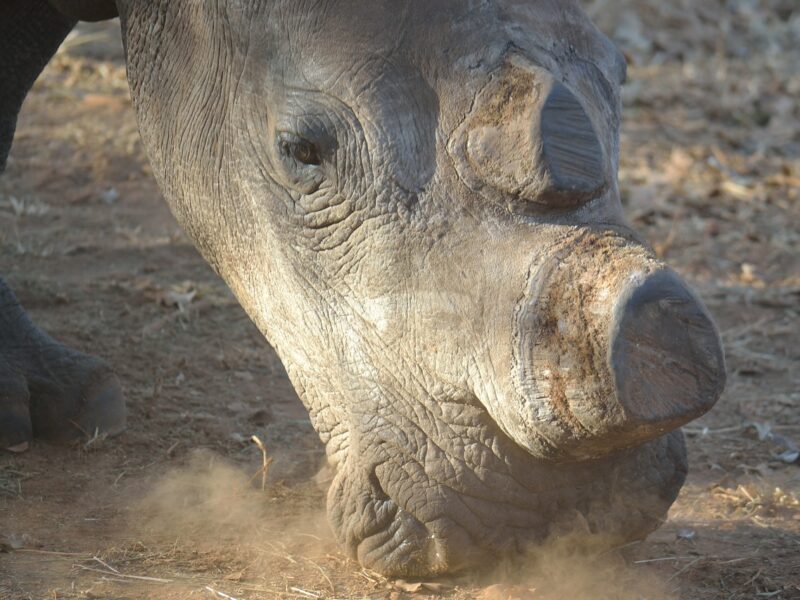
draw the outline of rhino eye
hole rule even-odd
[[[327,154],[320,149],[319,145],[294,133],[283,131],[277,133],[275,149],[278,159],[276,172],[284,184],[302,194],[310,194],[316,192],[322,184],[328,173],[324,167],[322,157]]]
[[[290,158],[304,165],[313,166],[317,166],[321,164],[318,147],[311,142],[294,134],[288,133],[281,133],[279,136],[279,148],[284,157]]]

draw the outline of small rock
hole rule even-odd
[[[119,198],[119,193],[115,187],[111,187],[100,193],[100,199],[104,202],[108,204],[112,204],[116,202]]]

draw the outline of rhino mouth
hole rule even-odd
[[[596,460],[562,464],[538,460],[502,433],[487,416],[472,437],[454,445],[451,437],[433,437],[425,440],[429,455],[437,447],[440,454],[422,459],[365,434],[364,442],[385,448],[382,455],[363,453],[339,469],[328,494],[329,517],[336,535],[352,557],[366,567],[393,577],[426,577],[492,567],[499,560],[524,557],[526,552],[552,536],[574,531],[608,547],[645,537],[662,523],[685,478],[687,467],[682,433],[677,431],[647,443]]]

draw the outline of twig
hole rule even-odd
[[[289,589],[294,592],[306,597],[313,598],[321,598],[321,594],[316,593],[307,591],[297,587],[290,587]]]
[[[724,561],[723,561],[716,563],[719,565],[723,565],[730,564],[747,560],[751,558],[752,557],[741,557]]]
[[[674,579],[683,573],[694,565],[698,562],[704,559],[706,557],[699,557],[689,563],[672,575],[665,581],[668,582]]]
[[[26,548],[20,548],[15,550],[15,552],[22,552],[39,554],[71,557],[82,556],[90,557],[87,553],[81,553],[65,552],[42,550]]]
[[[737,489],[737,491],[741,491],[743,495],[744,495],[748,498],[750,502],[755,503],[756,503],[756,501],[753,497],[747,490],[744,486],[740,485],[739,485]]]
[[[659,558],[647,559],[635,561],[634,560],[633,564],[643,564],[657,562],[670,561],[674,561],[681,560],[681,558],[690,558],[688,557],[661,557]]]
[[[192,304],[188,310],[184,311],[176,310],[163,317],[156,319],[142,328],[141,333],[143,337],[149,337],[171,322],[187,316],[193,312],[196,314],[213,306],[209,299],[202,299]]]
[[[374,579],[369,576],[362,570],[363,571],[357,571],[356,574],[362,577],[369,582],[373,584],[375,584],[379,582],[375,579]]]
[[[305,558],[305,560],[319,570],[322,575],[329,585],[330,589],[331,589],[331,593],[335,595],[336,593],[335,587],[332,581],[325,572],[323,568],[315,562],[308,558]]]
[[[636,540],[631,542],[630,542],[617,546],[608,549],[600,553],[600,557],[601,556],[614,552],[620,551],[624,549],[641,543],[643,540]]]
[[[743,590],[745,588],[754,582],[762,573],[762,569],[759,569],[746,583],[741,586]]]
[[[131,575],[110,571],[103,570],[76,564],[72,566],[85,570],[95,572],[108,576],[145,581],[156,583],[173,583],[173,580],[152,577]]]
[[[166,450],[166,456],[171,456],[173,451],[180,445],[181,441],[182,440],[179,440],[175,442]]]
[[[263,492],[266,488],[266,485],[269,467],[273,460],[272,458],[268,456],[266,446],[257,435],[252,435],[250,440],[255,443],[262,453],[262,467],[251,477],[250,482],[259,474],[261,474],[261,489]]]
[[[682,428],[685,433],[692,435],[707,435],[736,432],[747,428],[743,425],[742,425],[713,429],[707,428],[708,427],[696,428],[686,427]]]
[[[116,487],[119,482],[126,473],[124,470],[120,472],[120,473],[116,478],[112,485],[114,486],[112,487]]]
[[[95,429],[91,437],[86,442],[83,446],[83,450],[88,450],[92,445],[99,441],[103,441],[107,438],[107,434],[104,432],[100,432],[99,428],[95,428]]]
[[[97,562],[101,564],[104,567],[112,571],[116,574],[121,574],[118,570],[113,567],[109,565],[99,558],[95,556],[92,559]]]
[[[135,581],[129,579],[125,579],[117,577],[108,576],[104,576],[99,579],[102,581],[108,582],[119,583],[130,585],[136,585]]]

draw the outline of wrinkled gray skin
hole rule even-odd
[[[616,182],[619,145],[619,88],[625,76],[624,59],[571,2],[539,0],[401,2],[397,0],[175,2],[118,1],[132,96],[154,171],[174,214],[278,352],[324,443],[335,474],[328,496],[329,520],[338,539],[363,565],[389,575],[428,576],[486,564],[570,527],[600,535],[610,544],[642,537],[661,523],[686,475],[686,454],[679,426],[711,408],[724,387],[724,363],[715,327],[699,300],[626,228]]]

